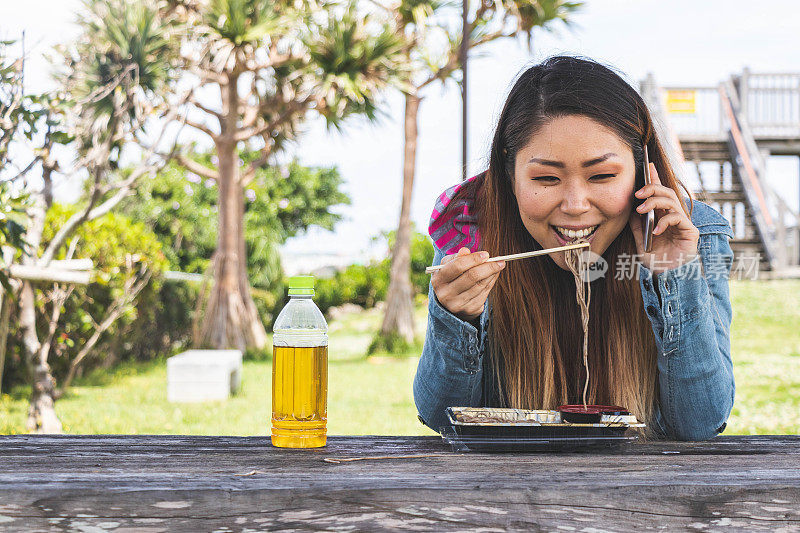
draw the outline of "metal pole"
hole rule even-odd
[[[467,132],[468,128],[467,101],[467,57],[469,40],[468,21],[468,16],[469,0],[462,0],[462,38],[459,56],[462,73],[462,180],[467,180]]]

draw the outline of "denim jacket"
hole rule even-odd
[[[707,204],[694,200],[691,220],[700,232],[697,255],[682,265],[653,276],[649,269],[638,262],[638,277],[645,309],[655,334],[660,397],[657,402],[653,428],[659,437],[681,440],[706,440],[723,431],[733,405],[735,388],[730,351],[730,327],[732,315],[728,282],[734,256],[728,241],[733,235],[730,225],[722,215]],[[495,406],[496,399],[492,395],[493,381],[487,351],[487,328],[490,317],[490,304],[486,304],[476,327],[452,314],[439,303],[433,290],[429,285],[429,309],[426,338],[413,385],[414,398],[421,422],[437,431],[447,423],[445,409],[449,406]],[[444,253],[435,245],[434,265],[440,264]]]

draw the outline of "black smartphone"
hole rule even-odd
[[[642,223],[644,246],[644,251],[647,253],[651,252],[652,247],[653,233],[655,225],[655,218],[654,209],[642,215]],[[646,144],[643,148],[644,157],[643,158],[643,166],[640,180],[637,180],[637,191],[651,182],[651,178],[649,166],[649,158]],[[638,200],[637,207],[642,204],[645,200]]]

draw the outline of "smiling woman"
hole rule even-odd
[[[449,406],[500,406],[553,410],[560,404],[578,403],[590,368],[588,402],[624,406],[647,424],[649,436],[704,440],[722,431],[733,404],[734,384],[730,358],[728,278],[732,253],[727,239],[732,235],[728,222],[709,206],[695,200],[674,175],[643,99],[613,70],[590,60],[559,56],[524,71],[511,90],[498,121],[487,171],[442,193],[433,212],[430,231],[436,245],[434,263],[445,265],[431,277],[428,329],[414,384],[414,397],[422,420],[435,430],[446,424],[445,409]],[[576,280],[562,252],[514,263],[486,262],[487,257],[560,246],[575,240],[588,240],[591,251],[611,265],[607,274],[586,283],[592,295],[587,314],[575,304]],[[641,216],[653,211],[657,220],[651,250],[644,253]],[[644,185],[644,147],[650,154],[650,184]]]

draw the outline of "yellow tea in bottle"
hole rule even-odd
[[[325,446],[326,442],[327,400],[327,346],[299,347],[273,345],[272,406],[272,442],[275,446],[300,448]]]
[[[324,317],[312,299],[314,293],[312,276],[294,276],[289,281],[289,301],[278,316],[273,327],[272,410],[271,442],[275,447],[310,448],[325,446],[327,431],[327,401],[328,347],[327,324]]]

